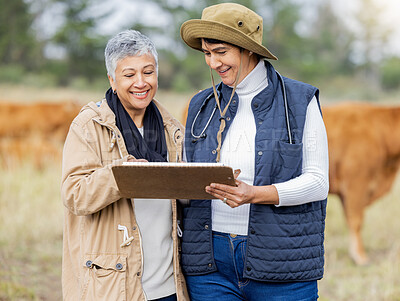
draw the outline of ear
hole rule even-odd
[[[114,80],[108,73],[108,77],[110,85],[113,91],[117,90],[116,89],[116,85]]]

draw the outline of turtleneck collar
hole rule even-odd
[[[251,94],[259,92],[266,88],[268,86],[267,73],[267,69],[265,65],[264,60],[260,60],[254,69],[237,85],[236,92],[239,95]]]

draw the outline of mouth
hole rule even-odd
[[[137,97],[141,98],[146,96],[148,94],[149,90],[142,92],[129,92],[132,94]]]
[[[228,72],[231,68],[232,67],[229,67],[223,70],[218,70],[217,72],[222,75]]]

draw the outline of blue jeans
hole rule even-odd
[[[241,300],[266,301],[309,301],[318,299],[318,290],[317,281],[276,283],[274,282],[262,282],[243,278],[244,264],[247,242],[247,236],[233,235],[217,232],[213,232],[213,245],[214,257],[217,268],[217,272],[196,276],[186,276],[187,287],[192,301],[237,301]]]

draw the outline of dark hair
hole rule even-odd
[[[241,47],[230,43],[215,39],[207,38],[202,38],[206,43],[211,44],[220,44],[222,43],[234,46],[234,47],[238,47],[241,51],[244,51],[245,49]],[[259,60],[262,57],[259,54],[255,53],[255,54]]]
[[[222,44],[220,43],[226,44],[239,48],[241,51],[245,49],[241,47],[228,42],[223,41],[216,39],[206,38],[202,38],[206,43],[211,44]]]
[[[222,43],[231,44],[220,40],[208,38],[203,38],[204,41],[209,44],[220,44]]]

